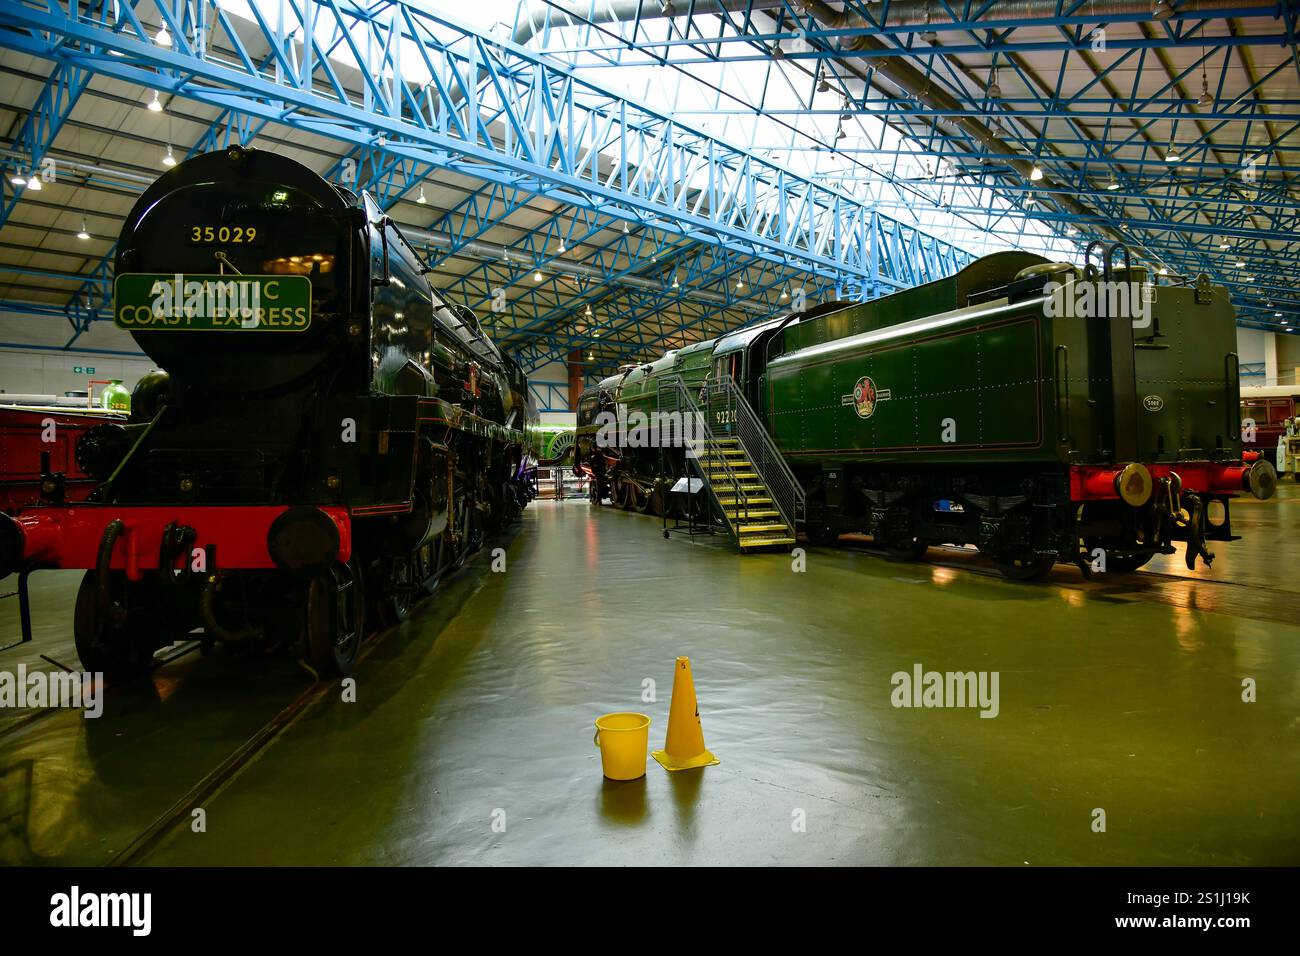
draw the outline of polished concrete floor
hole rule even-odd
[[[929,563],[894,564],[854,546],[808,550],[802,573],[785,553],[739,557],[720,539],[663,539],[658,520],[575,502],[535,503],[507,542],[505,572],[492,573],[486,552],[399,628],[375,642],[358,672],[355,704],[332,691],[204,805],[206,833],[179,827],[146,858],[156,864],[1186,864],[1297,864],[1300,856],[1300,495],[1288,482],[1278,500],[1244,503],[1233,516],[1244,541],[1219,546],[1215,568],[1189,575],[1178,561],[1164,561],[1151,573],[1086,581],[1066,567],[1038,586],[1005,582],[963,552],[932,551]],[[309,684],[292,659],[186,655],[161,667],[150,685],[115,691],[98,721],[64,711],[39,717],[0,712],[0,863],[97,863],[109,860]],[[661,747],[676,656],[692,658],[705,736],[720,765],[670,775],[653,763],[640,782],[606,782],[591,740],[593,718],[608,711],[638,710],[652,716],[651,747]],[[999,713],[987,720],[970,708],[895,708],[891,676],[926,670],[998,672]],[[75,573],[36,575],[38,641],[0,657],[0,670],[47,656],[76,666],[65,632]],[[1245,678],[1256,681],[1257,703],[1241,701]],[[656,682],[656,700],[641,700],[647,680]],[[17,608],[3,600],[8,635]]]

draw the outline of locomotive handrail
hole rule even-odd
[[[711,471],[720,470],[725,473],[725,479],[735,492],[737,513],[749,517],[750,495],[743,490],[742,484],[731,464],[724,455],[717,453],[716,435],[708,419],[707,410],[702,411],[679,374],[660,379],[657,397],[660,412],[684,412],[694,416],[694,420],[702,425],[704,432],[703,454],[695,456],[707,489],[717,508],[722,514],[733,534],[738,535],[726,510],[718,499],[710,475]],[[672,408],[664,409],[664,392],[671,393]],[[707,386],[701,389],[701,396],[707,396]]]
[[[732,434],[738,439],[771,495],[773,502],[793,532],[806,513],[806,494],[755,411],[731,377],[724,376],[704,386],[709,395],[721,395],[723,407],[730,413]]]
[[[1064,345],[1057,345],[1055,356],[1056,385],[1055,394],[1057,442],[1069,442],[1071,437],[1068,433],[1071,419],[1070,410],[1069,353],[1068,347]],[[1062,414],[1062,394],[1064,394],[1064,418]]]

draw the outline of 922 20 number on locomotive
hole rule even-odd
[[[87,568],[76,602],[73,631],[83,665],[91,671],[139,671],[157,649],[201,629],[204,646],[302,643],[319,674],[349,671],[371,614],[390,624],[405,616],[412,601],[519,514],[531,493],[523,471],[524,432],[532,420],[525,376],[486,336],[470,310],[446,304],[427,282],[422,260],[369,196],[356,194],[275,153],[237,147],[192,158],[161,177],[142,194],[123,226],[116,261],[114,319],[163,370],[139,381],[129,424],[100,424],[77,441],[77,462],[100,483],[85,503],[65,503],[60,474],[44,475],[42,501],[0,518],[0,576],[18,571],[23,594],[28,574],[39,568]],[[24,636],[32,632],[24,600]]]

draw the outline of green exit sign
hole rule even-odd
[[[95,374],[95,367],[73,366],[72,371],[76,374]]]

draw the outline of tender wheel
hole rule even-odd
[[[77,595],[74,612],[74,643],[83,668],[90,672],[100,672],[120,679],[138,675],[148,671],[153,652],[133,640],[125,604],[127,584],[124,572],[113,571],[108,574],[107,601],[100,593],[98,573],[89,569],[84,575]]]
[[[927,540],[920,538],[915,537],[899,541],[887,542],[885,546],[886,553],[894,560],[899,561],[916,561],[920,559],[927,553],[929,545]]]
[[[837,545],[839,540],[839,533],[825,523],[813,522],[806,525],[805,532],[811,545],[822,547],[831,547]]]
[[[1034,553],[1010,560],[996,560],[996,564],[1000,572],[1009,580],[1022,581],[1037,581],[1043,579],[1051,570],[1055,563],[1053,556]]]
[[[308,584],[305,611],[306,640],[313,664],[319,676],[325,678],[344,675],[350,671],[356,660],[364,631],[364,596],[356,562],[352,561],[345,565],[337,563],[328,570],[314,574]]]
[[[1131,573],[1136,571],[1147,564],[1154,555],[1150,553],[1122,554],[1112,554],[1108,553],[1106,557],[1105,573]]]

